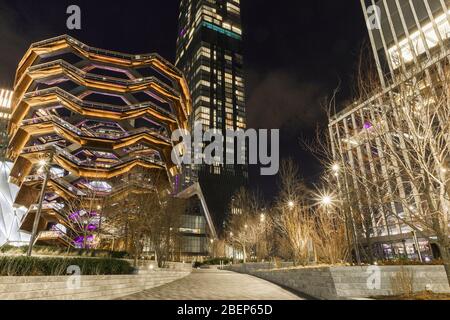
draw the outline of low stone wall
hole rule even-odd
[[[240,273],[249,273],[260,270],[270,270],[275,269],[277,268],[275,264],[271,262],[264,262],[260,263],[250,263],[235,265],[232,266],[232,268],[238,268]],[[280,262],[279,265],[278,265],[280,269],[293,267],[293,263],[291,262]]]
[[[184,271],[188,271],[192,270],[192,264],[188,263],[176,262],[167,262],[166,261],[165,266],[162,270],[169,270]],[[158,269],[157,264],[155,261],[151,260],[140,260],[138,261],[138,265],[137,267],[139,271],[150,271]],[[127,261],[132,265],[134,265],[134,260],[124,259]]]
[[[327,267],[288,269],[265,270],[256,270],[250,267],[242,265],[236,265],[227,268],[232,271],[250,274],[266,280],[308,295],[318,299],[337,299],[364,298],[376,296],[384,296],[393,295],[395,292],[392,279],[401,272],[412,275],[412,283],[415,292],[430,290],[437,293],[449,293],[450,291],[444,267],[442,266],[406,266],[402,268],[401,266],[382,266],[377,269],[373,267]]]
[[[0,277],[0,300],[107,300],[119,298],[166,284],[182,278],[190,274],[190,270],[155,270],[136,275],[98,276],[81,276],[79,281],[73,276],[54,276],[18,277]]]

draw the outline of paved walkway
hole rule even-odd
[[[194,270],[192,274],[184,278],[168,284],[126,297],[121,300],[302,300],[298,296],[276,285],[261,279],[247,275],[226,271],[212,269],[210,270]]]

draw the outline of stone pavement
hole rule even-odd
[[[276,285],[261,279],[247,275],[232,272],[212,269],[206,270],[194,270],[191,275],[171,283],[155,288],[122,298],[122,300],[303,300],[300,297]]]

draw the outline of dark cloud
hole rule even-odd
[[[316,126],[317,122],[321,119],[322,113],[320,102],[326,92],[321,84],[309,82],[302,82],[293,74],[284,70],[279,70],[270,72],[261,76],[254,72],[249,72],[248,81],[249,94],[247,107],[249,127],[258,128],[269,128],[267,129],[281,128],[294,119],[297,126],[306,129]]]
[[[0,11],[0,37],[1,41],[0,46],[0,86],[5,87],[12,87],[14,81],[15,71],[19,62],[21,57],[28,48],[30,44],[38,39],[43,39],[43,35],[48,33],[45,23],[39,24],[35,24],[30,28],[30,21],[34,19],[33,14],[35,10],[21,10],[21,5],[13,2],[0,1],[1,8]]]

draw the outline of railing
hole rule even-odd
[[[73,246],[73,239],[72,239],[60,229],[55,229],[57,230],[51,230],[43,231],[39,232],[37,239],[42,241],[49,240],[61,240],[67,244],[71,246]]]
[[[55,123],[68,130],[76,134],[81,137],[96,138],[101,138],[111,140],[119,140],[124,138],[131,137],[138,134],[147,133],[156,137],[166,142],[167,143],[171,144],[171,139],[152,128],[141,128],[130,131],[113,134],[114,133],[104,133],[94,132],[87,129],[80,130],[79,128],[67,122],[56,116],[50,115],[52,116],[44,116],[37,118],[26,119],[21,122],[22,126],[32,125],[37,124],[41,124],[46,122],[50,122]]]
[[[95,162],[91,160],[81,160],[64,149],[58,146],[54,143],[49,143],[49,144],[38,146],[27,147],[22,150],[22,154],[47,151],[52,151],[57,155],[61,156],[74,163],[78,166],[94,168],[99,168],[110,169],[119,166],[123,165],[136,160],[140,160],[166,168],[165,163],[159,160],[152,157],[147,156],[135,155],[130,155],[123,158],[112,164],[101,163]]]
[[[134,55],[117,52],[98,48],[91,47],[75,39],[68,35],[63,35],[38,42],[34,43],[31,47],[32,48],[42,47],[51,43],[62,40],[66,40],[70,43],[81,48],[87,52],[91,53],[100,54],[106,56],[127,60],[134,61],[144,61],[150,59],[156,59],[161,61],[164,65],[168,67],[181,76],[182,72],[176,67],[158,54],[154,53],[138,55]]]
[[[51,174],[50,179],[50,180],[66,190],[77,196],[86,196],[86,194],[62,178],[62,177]],[[41,175],[29,175],[31,176],[27,176],[24,180],[24,182],[34,182],[43,180],[43,176]]]
[[[162,108],[151,102],[136,104],[129,105],[125,106],[119,106],[108,104],[90,102],[84,101],[73,95],[57,87],[46,89],[30,92],[24,95],[24,99],[31,99],[31,98],[43,96],[51,94],[55,94],[64,98],[82,107],[87,108],[91,108],[101,110],[117,112],[121,113],[131,111],[147,108],[151,108],[175,120],[176,119],[173,113]]]
[[[59,203],[43,203],[42,208],[44,210],[53,210],[61,214],[62,216],[62,210],[64,207],[65,206]],[[29,211],[37,211],[38,207],[38,205],[36,204],[34,204],[30,206]]]
[[[85,79],[100,81],[106,81],[110,83],[128,87],[134,85],[139,85],[145,83],[156,83],[163,88],[168,91],[172,94],[176,96],[180,95],[178,91],[171,87],[154,76],[137,79],[123,79],[106,76],[101,76],[85,72],[86,71],[81,70],[61,59],[53,61],[29,67],[28,72],[38,71],[43,69],[50,68],[54,66],[60,66],[72,72]]]

